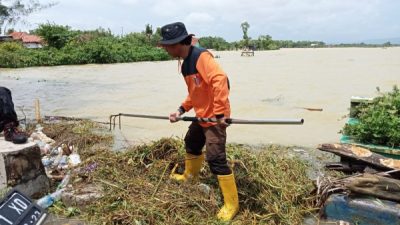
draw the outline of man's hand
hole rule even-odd
[[[226,118],[225,117],[221,117],[223,118],[217,119],[218,126],[219,125],[223,127],[229,127],[227,126],[231,125],[226,122]]]
[[[180,121],[177,119],[181,114],[179,111],[177,111],[173,113],[170,113],[169,118],[170,122],[173,123]]]

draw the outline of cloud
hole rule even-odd
[[[191,24],[206,24],[214,21],[214,16],[213,18],[210,14],[206,13],[192,12],[194,13],[190,13],[184,20],[186,23]]]
[[[138,0],[121,0],[121,3],[125,5],[131,6],[138,5],[136,4],[140,1]]]

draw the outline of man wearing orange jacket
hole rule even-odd
[[[217,217],[224,221],[229,221],[236,215],[239,209],[238,194],[233,172],[230,168],[227,163],[225,146],[226,142],[226,129],[228,125],[225,119],[230,117],[229,88],[229,82],[227,76],[214,59],[211,53],[206,50],[191,45],[192,35],[188,34],[184,24],[180,22],[168,24],[161,28],[162,39],[159,44],[173,57],[184,59],[181,70],[188,89],[188,95],[176,112],[170,114],[169,118],[171,122],[178,122],[177,118],[193,108],[197,117],[206,118],[216,118],[218,123],[206,122],[192,122],[184,139],[186,151],[185,166],[185,170],[183,174],[178,174],[173,171],[170,177],[175,180],[184,182],[190,180],[197,180],[199,175],[200,170],[205,157],[202,151],[205,144],[206,148],[206,158],[210,168],[211,172],[217,176],[224,199],[224,205],[220,210]]]

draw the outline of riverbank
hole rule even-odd
[[[56,141],[56,145],[64,143],[74,144],[74,148],[81,157],[82,163],[79,167],[71,170],[70,185],[67,186],[66,192],[84,193],[88,186],[96,186],[100,196],[88,202],[57,202],[48,211],[62,217],[68,216],[85,220],[90,224],[130,224],[134,222],[138,224],[185,224],[189,223],[202,224],[221,224],[214,218],[223,202],[216,178],[210,172],[206,163],[200,174],[200,184],[178,184],[167,177],[175,163],[179,164],[178,170],[182,173],[184,154],[183,140],[174,138],[164,138],[140,145],[129,147],[121,151],[115,152],[111,150],[113,145],[109,138],[110,134],[105,128],[89,121],[70,121],[68,122],[43,124],[45,133]],[[264,223],[273,224],[300,224],[305,216],[310,215],[318,210],[314,207],[315,197],[311,194],[314,187],[313,182],[309,177],[309,170],[313,170],[313,166],[299,157],[302,150],[276,145],[253,146],[236,144],[232,144],[227,147],[229,163],[234,169],[241,207],[239,214],[233,221],[242,224]]]
[[[158,61],[169,60],[170,58],[165,52],[164,50],[148,45],[139,45],[133,42],[132,43],[123,39],[119,39],[104,37],[88,42],[72,44],[60,49],[53,48],[33,49],[29,49],[22,46],[21,44],[12,42],[0,44],[0,67],[5,68],[19,68],[30,67],[49,66],[70,65],[93,64],[103,64],[148,61]]]
[[[95,64],[127,63],[149,61],[163,61],[171,59],[163,49],[157,48],[144,42],[140,44],[133,42],[126,38],[104,37],[90,41],[81,43],[74,43],[60,49],[48,47],[40,49],[31,49],[23,47],[22,44],[13,42],[5,43],[0,43],[0,68],[17,68],[53,66],[72,65]],[[345,46],[327,46],[319,48],[346,48]],[[382,48],[382,46],[367,46],[362,48]],[[348,46],[347,48],[360,48],[359,46]],[[299,48],[302,49],[316,49],[315,47]],[[254,53],[258,54],[259,50]],[[295,48],[287,48],[290,49],[297,49]]]

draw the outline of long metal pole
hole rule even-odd
[[[243,124],[264,125],[301,125],[304,123],[304,119],[240,119],[228,118],[227,117],[226,122],[230,124]],[[169,116],[144,115],[146,114],[131,114],[121,113],[119,114],[110,116],[110,121],[111,123],[111,118],[114,117],[114,124],[115,122],[115,117],[122,117],[120,116],[132,117],[143,118],[154,119],[169,120]],[[217,122],[217,118],[204,118],[192,117],[188,117],[184,116],[186,117],[179,117],[176,119],[184,121],[209,122]]]
[[[146,118],[152,119],[156,119],[169,120],[169,117],[167,116],[158,116],[152,115],[136,114],[131,114],[119,113],[121,114],[117,114],[121,116],[131,117]]]

